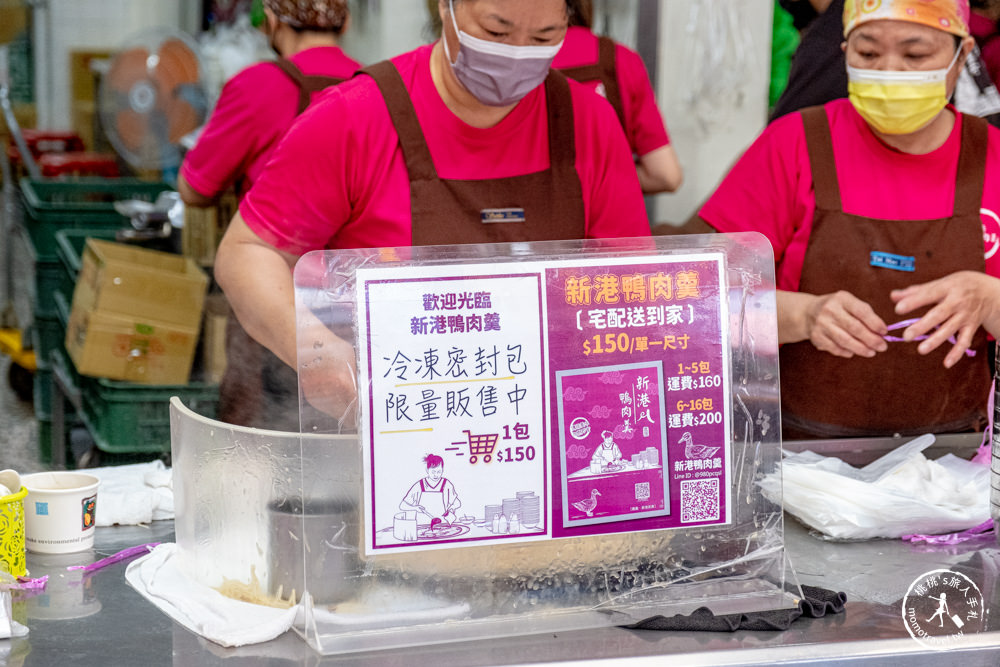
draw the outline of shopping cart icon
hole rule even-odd
[[[467,429],[462,432],[467,436],[470,456],[470,463],[474,464],[478,461],[478,457],[482,456],[485,463],[489,463],[492,459],[492,455],[498,439],[499,434],[473,434]]]

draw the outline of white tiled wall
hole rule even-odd
[[[38,111],[38,126],[51,129],[68,129],[71,124],[69,54],[74,49],[113,50],[120,47],[127,38],[144,29],[159,26],[184,29],[192,34],[200,27],[196,0],[47,0],[34,7],[34,20],[35,91]]]

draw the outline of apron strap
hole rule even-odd
[[[985,169],[988,140],[988,124],[984,119],[966,114],[962,114],[961,148],[956,176],[954,207],[954,215],[973,215],[978,218],[981,207],[985,176]]]
[[[296,115],[301,114],[310,104],[312,93],[322,90],[330,86],[343,82],[344,78],[320,75],[304,75],[296,65],[286,58],[280,57],[275,63],[296,85],[299,90],[299,98]]]
[[[384,98],[400,141],[411,182],[419,180],[437,180],[438,176],[412,103],[399,72],[391,62],[383,61],[360,70],[374,79]],[[551,69],[545,81],[550,163],[550,169],[560,165],[575,169],[576,149],[571,92],[566,77]]]
[[[623,103],[617,73],[615,55],[615,42],[607,37],[601,35],[598,39],[598,63],[570,68],[563,68],[559,70],[563,75],[578,82],[601,81],[604,86],[606,98],[614,109],[623,128],[625,128],[625,119]]]
[[[390,61],[386,60],[372,65],[360,70],[374,79],[386,103],[392,121],[398,135],[404,158],[411,182],[421,180],[437,180],[437,174],[421,127],[411,100],[399,71]]]
[[[558,166],[575,170],[576,151],[575,146],[575,129],[571,90],[567,78],[556,70],[550,70],[545,82],[550,164],[550,169],[555,170]]]
[[[602,35],[599,39],[599,63],[602,73],[602,80],[605,87],[606,97],[615,110],[622,127],[626,127],[623,103],[617,73],[615,55],[615,43],[609,38]]]
[[[842,209],[839,185],[837,178],[832,140],[825,108],[821,106],[813,106],[800,111],[804,126],[807,149],[814,186],[816,205],[819,210],[839,211]]]

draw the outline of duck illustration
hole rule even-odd
[[[602,495],[596,489],[592,489],[590,498],[572,503],[573,507],[581,511],[585,512],[588,517],[591,517],[597,505],[597,496]]]
[[[691,459],[703,459],[712,457],[720,448],[694,444],[693,439],[690,432],[685,432],[678,441],[685,444],[685,457]]]

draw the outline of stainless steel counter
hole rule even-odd
[[[69,564],[85,564],[133,545],[173,540],[173,522],[157,522],[148,527],[98,528],[95,551],[55,558],[29,554],[28,563],[32,576],[50,575],[48,593],[15,604],[15,618],[28,625],[31,634],[25,638],[0,641],[0,663],[8,667],[66,665],[82,667],[130,665],[155,666],[280,665],[472,665],[562,663],[569,664],[688,665],[798,664],[939,666],[943,664],[1000,665],[1000,552],[992,536],[950,547],[915,546],[895,539],[833,544],[813,537],[791,518],[786,521],[786,550],[801,582],[846,592],[849,598],[845,613],[818,619],[799,619],[785,632],[698,633],[694,632],[637,632],[616,628],[451,644],[339,657],[318,655],[293,632],[272,642],[236,649],[225,649],[201,639],[175,623],[131,589],[124,580],[124,563],[112,565],[83,580],[64,570]],[[903,623],[901,602],[912,581],[935,568],[967,575],[981,590],[987,608],[994,610],[984,632],[962,638],[945,653],[925,649],[908,635]]]

